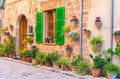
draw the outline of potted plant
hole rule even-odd
[[[75,16],[73,16],[71,20],[70,20],[73,26],[77,27],[78,23],[78,18]]]
[[[92,76],[97,77],[99,77],[101,75],[101,71],[105,64],[105,61],[100,54],[95,56],[94,58],[92,54],[89,55],[90,57],[93,61],[92,74]]]
[[[111,63],[109,63],[106,65],[105,66],[103,70],[104,73],[107,74],[108,79],[118,79],[116,78],[117,76],[117,75],[120,71],[120,67],[118,67],[118,66]]]
[[[101,22],[100,17],[96,17],[95,24],[96,28],[100,29],[101,26]]]
[[[60,57],[60,55],[56,52],[58,51],[55,51],[51,52],[50,56],[49,56],[51,61],[52,61],[53,68],[55,68],[55,70],[58,66],[58,63],[57,62]]]
[[[79,36],[80,35],[76,32],[72,31],[70,32],[68,32],[67,36],[70,38],[71,42],[78,40]]]
[[[83,61],[79,61],[77,64],[77,69],[76,73],[82,75],[84,75],[88,73],[89,71],[89,66],[88,62]]]
[[[51,57],[52,57],[52,53],[49,53],[45,55],[45,66],[50,67],[48,66],[52,66],[52,62]]]
[[[61,69],[62,70],[66,70],[68,66],[69,62],[69,59],[64,57],[60,57],[58,60],[58,64],[60,65]]]
[[[64,26],[62,30],[63,30],[63,33],[67,33],[70,32],[70,26],[68,25],[69,26]]]
[[[116,43],[120,42],[120,30],[116,30],[116,32],[115,30],[113,34],[115,41],[116,42],[118,42]]]
[[[46,43],[50,43],[51,38],[47,36],[44,38],[45,42]]]
[[[81,55],[75,55],[77,56],[73,56],[71,63],[71,70],[74,72],[76,72],[78,63],[79,62],[82,60]]]
[[[91,34],[91,31],[88,29],[84,29],[84,32],[85,36],[89,38]]]
[[[70,45],[66,45],[65,49],[66,51],[66,55],[64,56],[69,57],[70,57],[73,50],[73,49]]]
[[[40,62],[41,65],[44,65],[45,63],[45,53],[41,51],[37,51],[36,56],[35,57],[37,62]]]
[[[10,34],[8,31],[4,33],[4,34],[7,39],[10,35]]]
[[[102,45],[103,41],[101,37],[99,36],[97,37],[92,37],[90,40],[90,44],[92,48],[93,53],[94,52],[97,52],[101,50]]]
[[[38,50],[34,44],[32,47],[31,45],[31,49],[32,61],[33,64],[37,62],[36,61],[35,56],[38,51]]]
[[[30,63],[32,62],[32,52],[29,50],[27,50],[25,54],[27,58],[27,62]]]
[[[30,44],[34,43],[33,42],[33,37],[31,36],[27,36],[25,40],[27,42]]]
[[[13,32],[13,25],[9,24],[11,25],[9,27],[11,32]]]

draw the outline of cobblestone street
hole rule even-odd
[[[53,71],[48,71],[43,69],[37,68],[30,66],[14,62],[1,59],[0,60],[0,79],[78,79],[76,78],[75,78],[68,76],[58,73],[52,72]]]

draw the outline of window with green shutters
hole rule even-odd
[[[43,12],[37,12],[36,15],[36,26],[35,30],[36,36],[36,42],[38,43],[42,43],[43,41]]]
[[[39,43],[45,43],[45,38],[46,36],[50,37],[51,41],[51,42],[48,43],[55,43],[57,45],[63,45],[64,43],[64,35],[62,30],[64,26],[64,23],[65,19],[64,21],[65,17],[65,8],[64,7],[60,7],[58,8],[57,8],[53,10],[44,11],[44,23],[45,23],[43,27],[43,12],[37,12],[36,15],[36,26],[35,30],[36,34],[36,42]],[[53,37],[55,37],[55,41],[54,38]],[[43,29],[44,26],[44,31]]]
[[[55,36],[55,40],[56,44],[64,44],[64,34],[62,34],[62,28],[64,27],[64,23],[65,13],[65,8],[63,7],[58,7],[60,8],[56,8],[56,30],[55,34],[56,32]]]

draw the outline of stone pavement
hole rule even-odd
[[[70,76],[60,73],[54,72],[47,70],[46,70],[43,68],[39,68],[24,64],[20,63],[18,63],[21,62],[22,61],[16,60],[14,61],[20,61],[19,62],[15,62],[11,61],[12,60],[14,59],[10,59],[10,60],[9,62],[9,58],[5,59],[4,58],[0,58],[0,79],[101,79],[103,78],[95,78],[88,76],[88,78],[87,77],[83,78],[79,78]]]

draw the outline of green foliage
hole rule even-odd
[[[0,29],[0,36],[3,34],[4,30],[1,26]]]
[[[88,29],[84,29],[84,32],[89,33],[90,33],[92,32]]]
[[[27,54],[25,54],[29,51],[25,48],[23,49],[19,49],[17,50],[20,57],[27,57]]]
[[[62,31],[67,33],[70,32],[70,26],[68,25],[69,26],[64,26],[62,30],[64,30]]]
[[[116,49],[115,47],[114,52],[113,50],[109,48],[107,51],[109,54],[116,55],[120,55],[120,43],[117,43],[116,45]]]
[[[93,67],[96,68],[102,68],[105,64],[105,58],[104,60],[100,54],[97,56],[93,57],[93,55],[91,54],[89,55],[90,57],[93,61]]]
[[[4,54],[3,49],[3,44],[0,43],[0,56],[1,58]]]
[[[10,35],[10,33],[9,32],[5,32],[4,35]]]
[[[66,46],[65,50],[68,51],[72,52],[73,49],[70,45],[66,45]]]
[[[33,37],[31,36],[27,36],[24,41],[25,42],[32,43],[33,41]]]
[[[106,64],[103,70],[103,72],[106,74],[110,74],[108,73],[112,74],[116,74],[120,72],[120,67],[118,67],[118,66],[111,63],[108,63],[107,66]]]
[[[74,39],[72,40],[77,40],[79,38],[79,34],[77,32],[71,31],[72,32],[68,32],[67,36],[70,38]]]
[[[58,59],[58,63],[63,66],[65,66],[69,64],[69,58],[62,57]]]
[[[58,55],[57,51],[54,51],[50,53],[49,56],[51,61],[58,61],[58,58],[60,58],[60,55]]]
[[[101,37],[99,36],[97,37],[92,37],[90,40],[90,45],[93,45],[103,43],[103,41]]]
[[[113,33],[115,35],[120,35],[120,30],[118,30]]]
[[[87,74],[89,70],[89,66],[88,62],[83,61],[79,61],[81,62],[78,62],[77,66],[77,70],[76,73],[82,75]]]
[[[39,51],[37,52],[35,57],[38,62],[41,61],[43,61],[44,63],[45,59],[45,53],[41,51]]]
[[[77,66],[78,62],[80,62],[82,60],[81,55],[75,55],[77,56],[73,56],[71,64],[73,66]]]

